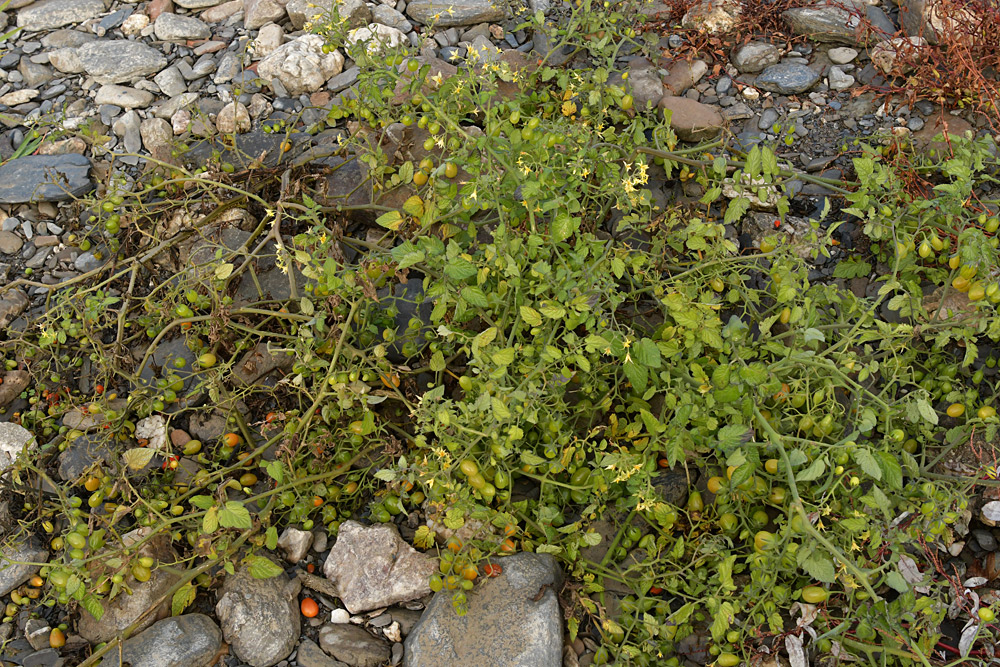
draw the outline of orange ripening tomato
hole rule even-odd
[[[240,442],[240,436],[234,433],[228,433],[223,436],[223,444],[227,447],[234,448],[238,446]]]
[[[308,618],[312,618],[317,616],[319,612],[318,604],[312,598],[306,598],[302,600],[300,607],[302,615]]]

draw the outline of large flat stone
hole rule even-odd
[[[508,14],[506,9],[500,3],[495,4],[489,0],[449,0],[445,1],[425,0],[415,0],[407,5],[406,12],[408,16],[422,25],[440,27],[472,25],[484,22],[496,22],[504,20]]]
[[[112,651],[100,662],[100,667],[120,667],[124,664],[147,667],[210,667],[221,650],[222,642],[222,632],[211,618],[202,614],[187,614],[158,621],[147,629],[123,642],[120,656],[118,651]]]
[[[128,40],[103,40],[86,43],[75,51],[83,70],[99,83],[110,84],[129,82],[134,79],[147,77],[155,74],[167,66],[167,59],[161,52],[141,43]]]
[[[82,196],[93,190],[94,185],[89,176],[91,165],[90,160],[84,156],[76,154],[65,155],[33,155],[21,157],[0,166],[0,203],[9,204],[49,201],[64,201]]]
[[[879,7],[867,5],[859,0],[845,0],[841,2],[820,2],[810,6],[788,9],[782,15],[789,27],[794,33],[806,36],[816,41],[859,45],[882,39],[894,32],[895,28],[891,21]]]
[[[562,621],[557,593],[561,582],[559,567],[552,556],[523,553],[497,560],[503,571],[499,577],[487,579],[468,593],[468,612],[462,616],[456,614],[452,602],[453,591],[443,590],[436,594],[405,642],[404,667],[558,667],[562,665]]]
[[[19,11],[17,17],[17,26],[27,31],[35,31],[50,30],[94,18],[106,10],[105,0],[40,0]]]

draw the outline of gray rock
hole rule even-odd
[[[289,0],[285,8],[288,17],[292,25],[295,30],[302,30],[307,22],[311,21],[315,18],[322,15],[323,10],[317,6],[313,0]],[[356,27],[367,24],[367,20],[366,22],[350,26],[351,27]],[[368,18],[370,21],[370,10]]]
[[[174,4],[187,9],[203,9],[216,6],[224,0],[174,0]]]
[[[729,32],[739,25],[742,12],[742,5],[735,0],[703,0],[692,7],[683,15],[681,22],[682,27],[714,34],[720,34]],[[676,48],[671,42],[671,48]]]
[[[25,448],[32,449],[38,448],[34,441],[34,437],[28,430],[17,424],[10,422],[0,422],[0,473],[2,473],[14,463]]]
[[[78,624],[78,634],[91,643],[106,642],[131,625],[161,598],[177,580],[177,576],[161,568],[153,567],[149,581],[139,582],[130,574],[126,575],[125,582],[132,594],[122,592],[112,600],[102,600],[104,613],[100,621],[82,609]],[[172,563],[176,558],[169,544],[169,536],[159,536],[151,539],[138,548],[139,557],[151,557],[159,563]],[[136,630],[144,630],[157,621],[169,615],[171,602],[168,596],[152,613],[146,614]],[[126,546],[135,544],[148,537],[152,529],[142,528],[124,535],[122,539]]]
[[[371,9],[371,21],[397,29],[405,33],[412,31],[412,23],[408,21],[404,15],[395,9],[386,5],[378,4]]]
[[[78,23],[94,18],[106,10],[104,0],[39,0],[29,6],[20,10],[17,17],[17,26],[27,31],[35,31],[50,30],[71,24]]]
[[[248,110],[243,104],[234,101],[226,105],[218,114],[216,120],[216,126],[219,131],[226,134],[240,133],[249,131],[251,128],[251,119]]]
[[[65,48],[75,48],[81,46],[86,43],[95,40],[95,35],[75,29],[59,29],[42,36],[41,40],[43,47],[48,50],[53,50]]]
[[[407,5],[406,14],[415,21],[423,25],[432,25],[440,27],[471,25],[484,22],[494,23],[507,19],[507,12],[505,8],[496,5],[490,0],[451,0],[435,2],[434,0],[415,0]]]
[[[850,63],[858,57],[859,53],[857,50],[849,47],[836,47],[830,49],[827,54],[831,62],[835,64],[846,64]]]
[[[404,667],[466,667],[471,664],[480,667],[560,667],[562,663],[562,622],[557,593],[562,579],[556,560],[550,555],[522,553],[498,560],[504,571],[499,577],[487,579],[468,593],[468,612],[461,617],[454,612],[450,591],[441,591],[435,595],[405,643]]]
[[[0,166],[0,203],[6,204],[51,201],[64,201],[82,196],[93,190],[94,185],[89,176],[91,164],[89,159],[79,154],[51,155],[29,155],[12,160]]]
[[[764,110],[763,110],[757,124],[758,129],[765,131],[770,131],[772,127],[779,117],[779,114],[777,110],[773,108],[769,108]]]
[[[657,71],[651,68],[635,71],[630,71],[627,81],[628,88],[633,97],[635,106],[641,109],[646,109],[649,105],[655,106],[663,96],[664,92],[663,84]]]
[[[21,249],[24,244],[24,240],[15,233],[7,231],[0,231],[0,254],[14,254],[21,250]]]
[[[48,551],[30,540],[0,545],[0,596],[5,596],[29,579],[40,569],[39,563],[45,563],[48,558]]]
[[[680,95],[698,83],[708,70],[708,64],[702,60],[696,60],[689,62],[685,60],[679,60],[670,64],[668,73],[662,81],[666,94],[673,95]]]
[[[332,659],[315,643],[307,639],[303,639],[298,645],[297,650],[296,661],[300,667],[348,667],[345,663]]]
[[[844,90],[855,84],[855,77],[847,73],[837,66],[832,66],[829,71],[828,76],[829,87],[833,90]]]
[[[17,70],[22,74],[24,85],[31,88],[36,88],[49,82],[54,78],[54,74],[51,68],[46,65],[32,62],[28,57],[22,57]]]
[[[128,82],[134,79],[150,76],[162,70],[168,62],[161,52],[138,42],[126,40],[102,40],[85,44],[77,49],[77,56],[85,71],[99,83],[108,84]]]
[[[54,50],[49,53],[49,63],[57,70],[63,73],[79,73],[84,71],[84,66],[80,60],[77,48],[67,47]]]
[[[5,406],[12,402],[29,384],[31,377],[27,371],[23,370],[7,371],[3,376],[3,382],[0,386],[0,407]]]
[[[346,0],[336,6],[337,14],[344,23],[349,29],[362,28],[366,26],[372,22],[372,11],[363,0]]]
[[[74,262],[74,268],[79,272],[84,273],[92,271],[97,269],[104,265],[105,260],[98,260],[93,251],[86,251],[88,252],[81,253]]]
[[[98,89],[94,102],[99,105],[113,105],[127,109],[148,107],[152,102],[154,97],[152,93],[134,88],[112,84],[107,84]]]
[[[153,23],[155,36],[164,41],[184,42],[188,40],[198,40],[210,38],[212,33],[207,24],[193,17],[180,15],[168,12],[162,12]]]
[[[210,617],[200,614],[187,614],[161,620],[140,633],[126,640],[119,651],[112,651],[100,662],[100,667],[120,667],[124,664],[139,665],[146,667],[209,667],[222,648],[222,632]]]
[[[277,22],[285,16],[285,6],[289,0],[244,0],[244,27],[248,30],[256,30],[268,23],[273,22]]]
[[[49,636],[52,628],[43,620],[39,619],[29,619],[25,625],[24,632],[26,638],[31,646],[36,650],[42,650],[46,648],[50,648]]]
[[[658,105],[666,117],[669,111],[669,120],[671,127],[679,138],[684,141],[695,142],[713,138],[720,133],[725,124],[725,120],[715,107],[697,102],[685,97],[665,96],[659,101]]]
[[[264,580],[252,578],[246,566],[226,579],[215,609],[226,641],[239,659],[253,667],[268,667],[286,658],[294,648],[300,632],[300,616],[296,597],[301,584],[297,579],[290,581],[286,575]]]
[[[883,39],[882,33],[890,35],[896,30],[892,22],[879,7],[869,5],[859,0],[846,0],[834,3],[819,2],[811,6],[788,9],[781,15],[793,33],[807,36],[816,41],[840,43],[854,46],[867,43],[871,39]],[[865,16],[874,28],[874,31],[861,27],[862,23],[860,16]]]
[[[277,545],[285,553],[285,557],[287,561],[293,564],[297,563],[303,559],[308,553],[314,538],[311,532],[297,529],[290,527],[286,527],[278,540]]]
[[[329,91],[333,93],[339,92],[353,85],[358,79],[360,72],[360,68],[356,66],[350,68],[328,80],[326,85]]]
[[[327,624],[320,629],[319,636],[319,641],[323,651],[337,659],[353,667],[380,667],[390,660],[390,646],[385,640],[377,638],[361,627],[349,624]]]
[[[140,127],[141,122],[138,114],[135,110],[130,110],[115,121],[113,125],[113,130],[115,134],[123,139],[124,152],[132,154],[136,154],[141,150],[142,146]]]
[[[25,310],[29,302],[26,294],[22,291],[18,289],[12,289],[0,295],[0,329],[5,327]],[[4,404],[0,402],[0,407]],[[0,384],[0,388],[4,385]]]
[[[23,657],[22,667],[61,667],[64,663],[56,649],[50,648],[35,652]]]
[[[318,35],[311,34],[302,36],[281,46],[261,61],[258,66],[258,75],[265,80],[277,79],[290,94],[295,96],[319,90],[328,79],[340,73],[343,69],[344,57],[337,49],[328,54],[323,52],[324,39]]]
[[[417,551],[401,539],[394,526],[383,524],[367,527],[357,522],[348,520],[341,525],[337,539],[323,567],[324,575],[334,583],[346,608],[354,614],[418,598],[430,593],[428,578],[436,571],[435,559]]]
[[[755,84],[757,88],[768,91],[787,95],[805,92],[818,82],[820,74],[805,65],[783,63],[767,67],[757,78]]]
[[[742,73],[755,73],[779,62],[780,58],[780,50],[770,43],[762,42],[751,42],[734,50],[731,59],[735,67]]]

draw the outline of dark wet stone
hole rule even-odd
[[[64,201],[80,197],[93,190],[94,184],[90,177],[91,162],[87,157],[76,154],[64,155],[33,155],[21,157],[0,166],[0,203],[11,204],[50,201]]]

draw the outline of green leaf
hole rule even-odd
[[[731,424],[722,428],[717,432],[716,437],[719,449],[725,452],[745,442],[751,432],[745,424]]]
[[[424,202],[419,196],[413,195],[405,201],[402,207],[404,212],[410,215],[417,217],[421,216],[424,211]]]
[[[910,587],[908,583],[901,573],[895,570],[894,570],[886,576],[886,584],[888,585],[896,591],[900,593],[905,593],[909,591]]]
[[[231,276],[235,268],[232,263],[224,263],[216,267],[214,274],[215,279],[220,280],[225,280]]]
[[[854,451],[853,458],[863,470],[866,475],[877,481],[881,480],[883,475],[882,470],[877,460],[867,448],[860,448]]]
[[[902,468],[898,460],[890,452],[879,451],[877,454],[877,461],[883,475],[884,482],[892,489],[898,491],[902,491]]]
[[[409,241],[407,241],[391,249],[391,254],[400,269],[407,268],[423,261],[426,257],[425,251],[419,249]]]
[[[270,550],[274,550],[277,546],[277,544],[279,537],[275,526],[270,526],[265,534],[265,547]]]
[[[918,411],[921,417],[922,417],[928,422],[933,425],[937,425],[939,421],[939,418],[937,413],[926,398],[918,398],[915,402]]]
[[[499,366],[508,366],[514,361],[516,354],[515,348],[508,348],[492,353],[492,361]]]
[[[309,316],[313,315],[315,311],[315,308],[312,302],[306,297],[302,297],[299,304],[300,310],[304,315]]]
[[[388,229],[395,231],[398,230],[404,220],[404,218],[399,211],[389,211],[380,216],[376,220],[376,224]]]
[[[643,338],[635,343],[633,357],[637,362],[642,364],[648,368],[655,369],[660,367],[661,363],[661,358],[659,350],[655,342],[646,338]]]
[[[531,466],[536,466],[541,465],[547,461],[542,457],[526,451],[522,451],[520,459],[525,464]]]
[[[627,362],[622,365],[626,376],[631,383],[636,392],[641,393],[645,391],[648,380],[648,372],[645,366],[639,365],[633,362]]]
[[[246,559],[247,570],[252,577],[256,579],[269,579],[281,575],[284,569],[265,556],[254,555]]]
[[[442,352],[439,350],[432,355],[429,364],[430,369],[435,372],[439,372],[444,370],[446,366],[445,358]]]
[[[488,301],[485,293],[478,287],[464,287],[461,291],[462,298],[468,303],[473,306],[481,308],[486,308],[488,305]]]
[[[266,472],[278,485],[282,484],[284,477],[284,466],[280,461],[276,460],[267,463],[265,467]]]
[[[534,309],[527,306],[520,306],[520,312],[521,318],[530,326],[540,326],[542,323],[542,318],[540,313]]]
[[[240,501],[227,501],[224,508],[219,511],[218,519],[221,526],[225,528],[229,528],[248,529],[252,527],[252,521],[249,512]]]
[[[710,629],[713,639],[717,642],[721,642],[734,620],[734,610],[733,605],[727,601],[721,603],[714,615],[713,622]]]
[[[475,351],[493,342],[498,333],[497,327],[490,327],[476,335],[473,341],[472,346]]]
[[[92,616],[97,620],[100,621],[104,614],[104,609],[97,597],[88,593],[79,600],[80,605]]]
[[[172,597],[171,606],[171,616],[178,616],[182,614],[186,608],[190,606],[195,601],[197,594],[197,586],[190,583],[186,583],[177,590]]]
[[[812,578],[825,583],[833,583],[836,579],[836,574],[834,566],[831,560],[824,554],[820,552],[814,552],[800,564],[802,568]]]
[[[565,316],[566,312],[565,308],[556,303],[551,302],[547,302],[540,307],[541,314],[550,319],[560,319]]]
[[[444,272],[450,277],[459,281],[463,281],[476,275],[477,271],[476,266],[469,261],[461,257],[457,257],[449,261],[444,268]]]
[[[214,507],[209,508],[203,518],[202,528],[202,532],[206,534],[212,534],[218,529],[218,508]]]
[[[851,279],[869,275],[871,272],[871,266],[868,262],[846,259],[838,262],[834,268],[834,277],[837,278]]]
[[[567,214],[556,215],[556,218],[552,221],[550,229],[553,241],[560,242],[570,237],[576,231],[579,226],[579,220]]]
[[[133,470],[140,470],[146,467],[150,462],[152,458],[156,453],[156,450],[149,448],[133,448],[124,452],[123,459],[127,467]]]
[[[214,505],[214,500],[212,497],[204,495],[198,495],[191,497],[189,502],[196,507],[203,510],[207,510]]]
[[[731,554],[720,563],[718,570],[720,583],[723,590],[731,591],[737,588],[733,580],[732,575],[737,556]]]
[[[759,145],[755,144],[751,149],[747,157],[745,168],[745,173],[752,178],[757,177],[760,173],[762,165],[762,157]]]
[[[795,478],[796,482],[805,482],[812,481],[820,477],[824,472],[826,468],[825,458],[821,457],[814,460],[810,466],[796,474]]]

